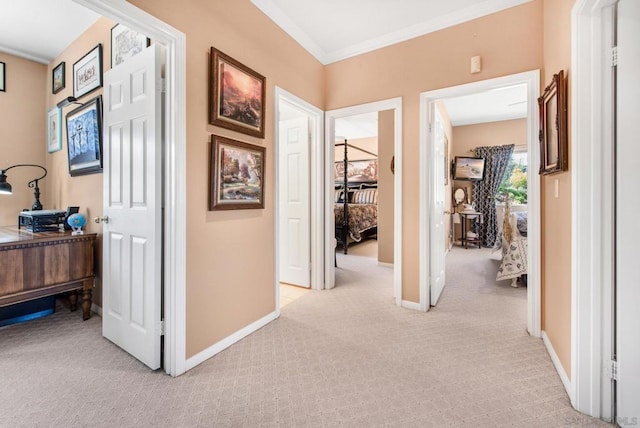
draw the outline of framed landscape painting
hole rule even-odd
[[[59,92],[65,88],[65,62],[63,61],[55,67],[52,71],[52,93],[55,94]]]
[[[264,192],[265,148],[219,136],[212,135],[210,166],[209,210],[258,209],[264,208]]]
[[[264,138],[265,94],[265,77],[218,50],[212,47],[210,58],[211,62],[210,103],[210,116],[209,120],[211,124],[244,133],[255,137]]]

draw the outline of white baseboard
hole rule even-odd
[[[403,308],[420,311],[421,310],[420,305],[420,303],[418,303],[410,301],[403,300],[401,305]]]
[[[186,371],[190,370],[220,352],[252,333],[263,327],[278,317],[277,313],[275,311],[236,332],[206,349],[191,357],[186,360]]]
[[[92,303],[91,308],[91,312],[95,313],[101,317],[102,317],[102,308],[94,303]]]
[[[542,331],[542,339],[554,365],[556,369],[568,395],[571,403],[574,402],[573,398],[572,387],[571,382],[564,369],[554,349],[552,344],[545,331]]]
[[[392,263],[387,263],[378,261],[377,264],[379,266],[385,267],[394,268],[394,264]]]

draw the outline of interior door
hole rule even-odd
[[[637,243],[640,231],[637,215],[640,210],[640,200],[637,195],[640,172],[637,162],[640,157],[640,145],[636,142],[640,131],[638,116],[640,109],[640,87],[637,76],[640,64],[640,4],[637,0],[621,0],[618,5],[618,58],[617,77],[618,81],[617,96],[617,242],[616,320],[617,332],[616,346],[618,366],[617,395],[617,421],[620,426],[637,426],[640,422],[640,340],[638,334],[640,323],[640,286],[638,282],[638,270]]]
[[[444,144],[444,133],[443,122],[436,108],[434,108],[434,117],[432,123],[433,161],[431,170],[433,187],[431,190],[433,195],[433,200],[431,209],[430,226],[430,232],[431,236],[430,243],[430,297],[431,305],[435,306],[441,294],[445,284],[445,259],[446,247],[444,227],[445,192],[444,177],[444,165],[445,161]]]
[[[106,72],[104,76],[104,107],[103,242],[103,336],[111,341],[154,370],[160,367],[161,357],[161,184],[160,176],[161,152],[160,112],[161,92],[160,58],[158,45],[153,45],[144,51]]]
[[[309,119],[305,116],[298,118],[280,121],[279,128],[279,196],[280,205],[279,210],[280,274],[280,281],[304,287],[310,287],[310,191],[309,187],[310,177],[309,149]]]

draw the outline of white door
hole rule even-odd
[[[637,196],[640,174],[637,161],[640,157],[640,146],[637,139],[640,134],[640,123],[637,116],[640,111],[640,86],[638,82],[638,71],[640,64],[640,3],[636,0],[622,0],[618,5],[618,46],[617,137],[617,316],[617,351],[618,369],[617,392],[617,421],[620,426],[638,426],[640,422],[640,324],[640,287],[638,283],[637,246],[640,235],[640,225],[637,214],[640,210],[640,200]]]
[[[305,117],[280,121],[279,126],[279,230],[280,254],[280,281],[304,287],[310,287],[310,195],[309,182],[310,174],[309,151],[309,118]]]
[[[152,369],[160,368],[161,348],[161,182],[160,178],[161,158],[160,106],[161,96],[160,55],[156,44],[104,74],[104,134],[103,267],[103,335]]]
[[[444,176],[445,172],[444,167],[445,160],[444,145],[444,133],[443,122],[437,109],[433,108],[434,113],[434,117],[432,129],[433,155],[433,161],[431,170],[433,187],[431,190],[433,197],[431,211],[430,238],[430,297],[431,305],[435,306],[441,294],[445,284],[445,260],[446,248],[444,226],[445,187],[444,182]]]

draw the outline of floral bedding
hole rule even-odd
[[[348,228],[349,234],[354,241],[360,242],[362,238],[362,233],[367,230],[377,226],[377,204],[348,204]],[[337,226],[342,225],[344,208],[343,204],[336,204],[334,209],[335,219],[335,223]]]

